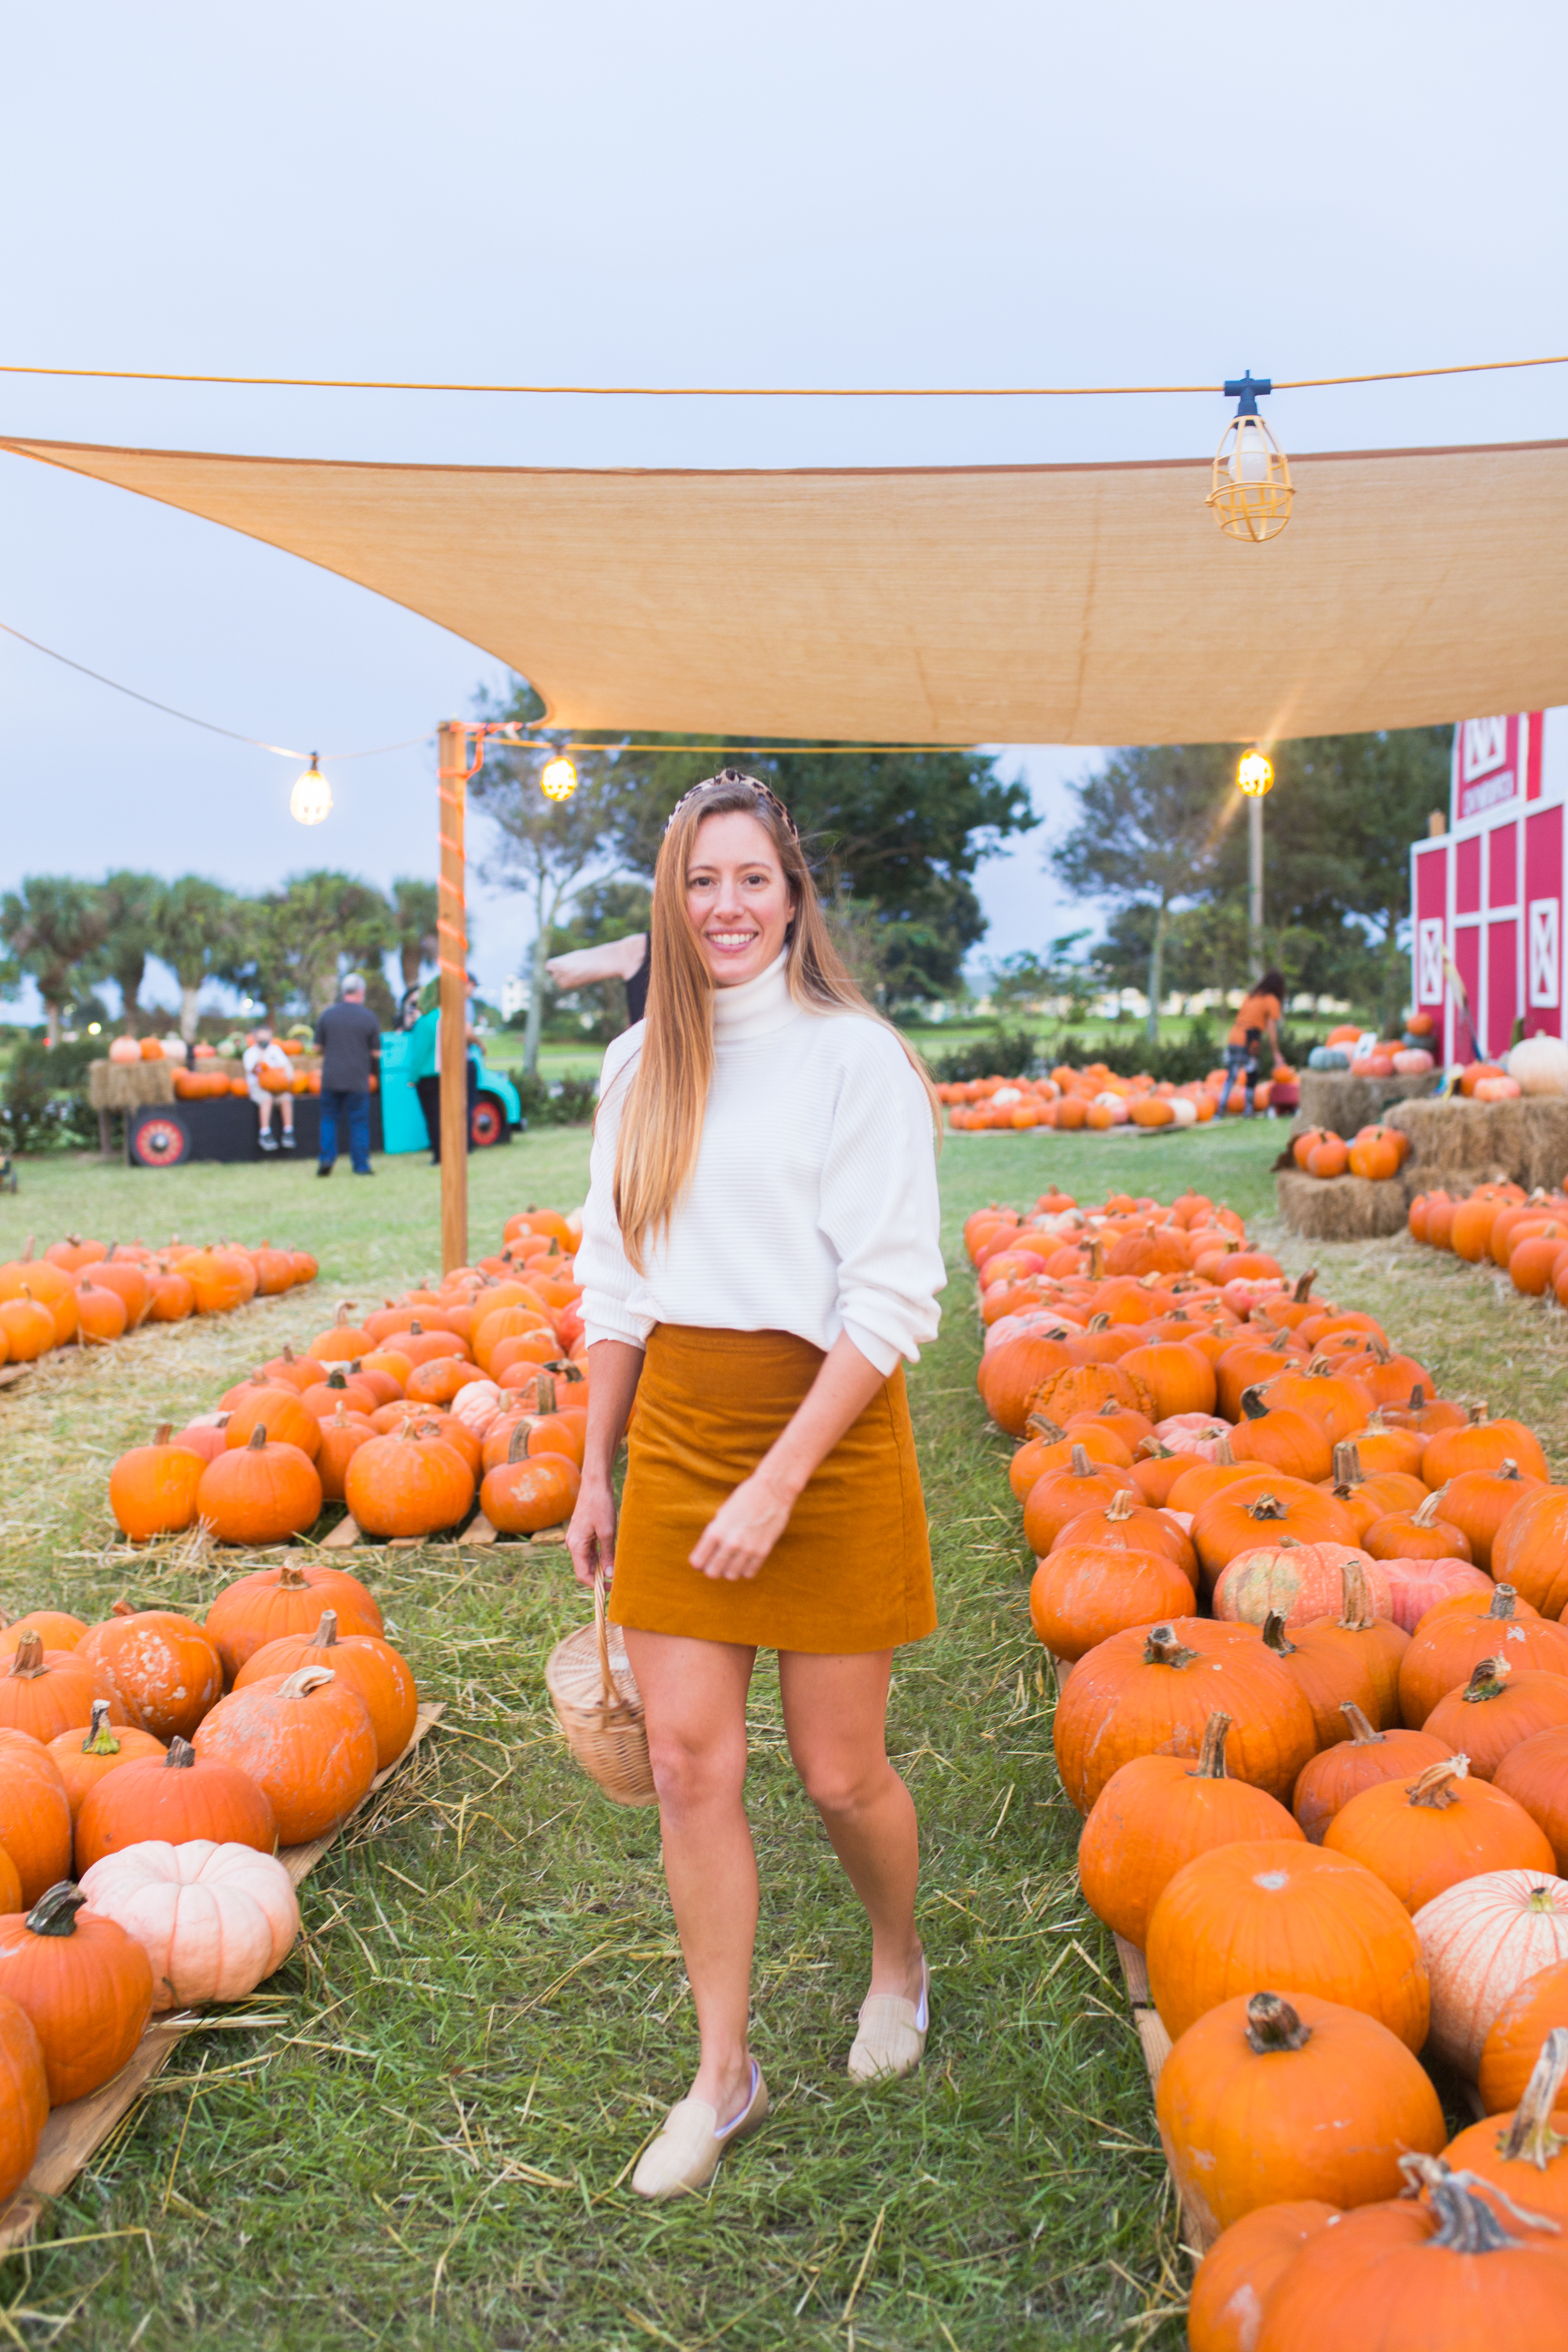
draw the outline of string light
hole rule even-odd
[[[1274,772],[1271,762],[1264,754],[1255,749],[1245,754],[1237,763],[1237,782],[1242,793],[1252,799],[1259,799],[1270,790],[1274,780]]]
[[[541,774],[541,786],[545,795],[552,801],[563,802],[571,797],[577,788],[578,778],[575,767],[572,761],[563,755],[558,755],[547,762]]]
[[[313,825],[324,821],[333,806],[331,788],[319,768],[318,755],[311,753],[310,768],[297,779],[291,791],[289,805],[292,816],[302,824]]]
[[[1294,493],[1287,459],[1258,410],[1257,396],[1272,392],[1271,379],[1255,380],[1247,371],[1240,380],[1226,381],[1225,394],[1239,404],[1221,439],[1213,465],[1211,491],[1206,500],[1226,535],[1259,544],[1279,534],[1289,519]]]

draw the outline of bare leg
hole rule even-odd
[[[746,1746],[745,1707],[754,1649],[627,1629],[625,1637],[631,1665],[645,1703],[651,1764],[659,1799],[664,1865],[700,2026],[700,2064],[690,2095],[708,2103],[723,2124],[747,2104],[751,2075],[748,2032],[751,1973],[758,1906],[756,1864],[743,1800]]]
[[[895,1995],[918,2002],[922,1989],[921,1948],[913,1916],[919,1864],[917,1817],[910,1794],[885,1755],[885,1716],[891,1665],[890,1652],[838,1655],[780,1653],[779,1667],[786,1731],[795,1768],[819,1812],[836,1853],[868,1914],[872,1932],[871,1993]]]

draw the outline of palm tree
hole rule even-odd
[[[189,1045],[196,1034],[199,993],[207,980],[226,976],[233,960],[237,925],[243,902],[223,886],[195,875],[179,877],[165,890],[158,911],[154,952],[174,971],[181,988],[180,1034]]]
[[[48,1044],[58,1041],[61,1009],[74,992],[95,979],[108,924],[102,896],[94,886],[62,875],[25,877],[18,891],[6,893],[0,902],[0,931],[18,968],[35,980],[44,1003]]]
[[[158,877],[129,870],[110,872],[100,889],[108,923],[103,961],[106,973],[120,990],[126,1034],[137,1035],[141,992],[148,957],[158,950],[160,912],[165,887]]]
[[[438,949],[437,933],[438,887],[433,880],[405,877],[394,880],[389,893],[396,931],[395,942],[405,992],[417,985],[423,967],[437,962]]]
[[[311,1014],[321,1012],[334,998],[344,964],[363,968],[368,981],[383,980],[382,959],[396,937],[392,909],[384,897],[370,884],[336,870],[320,869],[289,877],[281,891],[270,893],[256,904],[249,957],[258,990],[273,1011],[288,1001],[300,1001]]]

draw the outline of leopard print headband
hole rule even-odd
[[[732,768],[727,768],[719,773],[694,785],[677,802],[667,822],[666,832],[683,811],[704,793],[744,786],[774,811],[790,835],[799,841],[799,830],[788,809],[775,793],[762,780]]]

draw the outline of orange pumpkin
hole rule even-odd
[[[49,2099],[47,2075],[41,2045],[30,2018],[14,2000],[0,1998],[0,2208],[8,2203],[32,2168],[48,2112]]]
[[[1200,1348],[1185,1340],[1161,1339],[1130,1349],[1120,1360],[1121,1370],[1146,1383],[1152,1397],[1151,1417],[1157,1421],[1189,1412],[1211,1413],[1215,1410],[1217,1390],[1214,1364]]]
[[[1500,1581],[1507,1581],[1544,1617],[1561,1619],[1568,1606],[1568,1487],[1553,1487],[1522,1496],[1505,1517],[1493,1540],[1490,1569]]]
[[[1299,1412],[1320,1426],[1331,1445],[1363,1425],[1375,1402],[1363,1382],[1338,1373],[1330,1362],[1316,1358],[1304,1370],[1293,1368],[1278,1372],[1258,1390],[1259,1402],[1270,1412],[1284,1410]]]
[[[1053,1736],[1058,1771],[1074,1806],[1086,1814],[1116,1769],[1138,1755],[1198,1756],[1208,1717],[1217,1709],[1231,1717],[1225,1759],[1231,1772],[1284,1800],[1316,1744],[1310,1711],[1276,1660],[1268,1655],[1255,1633],[1189,1616],[1114,1634],[1079,1662],[1056,1707]]]
[[[531,1534],[546,1528],[559,1526],[571,1517],[581,1485],[581,1472],[571,1457],[552,1452],[534,1453],[532,1444],[533,1432],[523,1426],[513,1432],[508,1459],[487,1471],[479,1491],[479,1507],[485,1517],[502,1533]]]
[[[1277,1548],[1287,1534],[1307,1548],[1327,1543],[1355,1550],[1352,1522],[1334,1498],[1315,1487],[1279,1474],[1268,1473],[1262,1486],[1225,1488],[1195,1512],[1190,1535],[1201,1567],[1208,1578],[1215,1580],[1235,1557],[1266,1545]]]
[[[35,1633],[21,1637],[11,1657],[9,1667],[0,1677],[0,1727],[29,1734],[47,1745],[61,1731],[89,1719],[94,1696],[111,1696],[111,1719],[124,1720],[123,1707],[103,1688],[92,1665],[80,1660],[75,1651],[47,1652]]]
[[[269,1676],[236,1688],[206,1717],[193,1743],[199,1762],[223,1763],[249,1775],[273,1808],[280,1844],[289,1847],[331,1832],[363,1801],[377,1769],[377,1739],[369,1709],[358,1690],[329,1668],[310,1665],[286,1675]]]
[[[1286,1999],[1270,1992],[1237,1996],[1210,2009],[1178,2039],[1160,2074],[1155,2104],[1162,2138],[1184,2206],[1210,2230],[1223,2230],[1247,2214],[1281,2201],[1315,2199],[1344,2208],[1397,2196],[1405,2185],[1399,2159],[1412,2149],[1436,2156],[1447,2135],[1433,2082],[1412,2053],[1384,2023],[1353,2007],[1298,1990]]]
[[[307,1350],[310,1357],[325,1365],[342,1363],[372,1354],[376,1346],[376,1339],[370,1331],[351,1322],[351,1303],[343,1302],[337,1310],[333,1324],[311,1341]]]
[[[125,1725],[111,1727],[106,1700],[94,1700],[90,1725],[74,1727],[49,1743],[47,1751],[57,1764],[66,1790],[73,1824],[90,1789],[108,1771],[147,1759],[162,1759],[167,1751],[163,1743],[147,1732]]]
[[[47,1748],[31,1734],[0,1728],[0,1846],[20,1883],[20,1904],[29,1906],[69,1870],[71,1859],[70,1806],[59,1769]]]
[[[1443,1487],[1441,1507],[1444,1517],[1464,1532],[1474,1562],[1489,1572],[1494,1542],[1512,1512],[1525,1500],[1550,1491],[1542,1481],[1522,1473],[1510,1458],[1496,1468],[1467,1470],[1455,1473]]]
[[[1376,1874],[1412,1915],[1459,1880],[1500,1869],[1552,1870],[1552,1851],[1543,1833],[1518,1803],[1486,1781],[1469,1779],[1465,1758],[1452,1755],[1426,1768],[1412,1780],[1389,1780],[1366,1790],[1346,1803],[1325,1830],[1323,1847],[1359,1861]]]
[[[1463,1595],[1436,1606],[1419,1625],[1400,1667],[1400,1705],[1404,1722],[1412,1727],[1423,1727],[1440,1699],[1452,1690],[1463,1686],[1480,1661],[1501,1655],[1514,1672],[1526,1667],[1552,1673],[1568,1673],[1568,1629],[1534,1615],[1520,1615],[1512,1588],[1500,1584],[1484,1612],[1479,1614],[1468,1604],[1479,1596]]]
[[[1068,1467],[1045,1473],[1030,1490],[1024,1506],[1024,1538],[1037,1556],[1047,1555],[1063,1528],[1088,1511],[1109,1505],[1119,1494],[1135,1491],[1130,1472],[1093,1461],[1082,1445],[1073,1444]]]
[[[474,1499],[475,1479],[467,1461],[444,1437],[423,1443],[411,1434],[397,1433],[374,1438],[353,1453],[344,1478],[345,1501],[359,1527],[377,1536],[425,1538],[454,1528],[467,1514]]]
[[[264,1442],[294,1446],[313,1461],[320,1446],[320,1424],[317,1416],[296,1389],[280,1383],[254,1388],[230,1410],[225,1431],[226,1446],[232,1450],[247,1444],[258,1428],[265,1431]]]
[[[1483,1658],[1472,1671],[1468,1683],[1441,1698],[1423,1727],[1450,1752],[1466,1754],[1472,1775],[1492,1780],[1508,1754],[1521,1742],[1540,1732],[1568,1726],[1568,1674],[1525,1670],[1515,1673],[1505,1656]]]
[[[1037,1566],[1028,1594],[1031,1622],[1041,1642],[1053,1655],[1075,1661],[1115,1633],[1189,1612],[1193,1604],[1193,1587],[1182,1570],[1167,1558],[1115,1544],[1109,1537],[1102,1542],[1059,1545]]]
[[[385,1769],[402,1755],[414,1733],[418,1702],[413,1672],[399,1652],[379,1637],[353,1633],[340,1637],[336,1612],[326,1609],[310,1635],[289,1635],[272,1642],[252,1654],[236,1676],[236,1690],[268,1677],[291,1675],[305,1667],[328,1667],[360,1695],[369,1711],[377,1746],[377,1769]]]
[[[1520,1803],[1542,1831],[1553,1849],[1558,1874],[1568,1874],[1568,1730],[1560,1726],[1537,1731],[1510,1748],[1495,1769],[1492,1783]]]
[[[1458,1525],[1442,1516],[1443,1490],[1435,1490],[1415,1510],[1394,1509],[1373,1520],[1363,1529],[1362,1547],[1374,1559],[1458,1559],[1468,1563],[1474,1559],[1468,1538]]]
[[[116,1602],[110,1621],[89,1628],[74,1654],[95,1672],[101,1692],[118,1700],[122,1720],[164,1742],[176,1734],[189,1735],[223,1692],[224,1673],[218,1653],[207,1634],[189,1619],[170,1611],[137,1610],[124,1600]]]
[[[1522,2096],[1546,2037],[1553,2031],[1568,2029],[1568,1961],[1565,1958],[1531,1975],[1512,1992],[1492,2023],[1482,2048],[1477,2082],[1487,2115],[1496,2115],[1516,2107]]]
[[[195,1311],[203,1315],[228,1312],[247,1302],[255,1291],[254,1271],[225,1251],[198,1251],[181,1258],[177,1271],[191,1287]]]
[[[1359,1861],[1324,1846],[1283,1838],[1232,1842],[1195,1856],[1174,1874],[1153,1908],[1146,1950],[1151,1993],[1173,2040],[1211,2010],[1251,1986],[1283,1984],[1292,1999],[1300,1994],[1332,2000],[1377,2018],[1413,2052],[1426,2039],[1430,2011],[1427,1979],[1414,1923],[1387,1887]]]
[[[197,1515],[210,1523],[216,1541],[249,1547],[274,1544],[308,1530],[320,1516],[323,1498],[321,1480],[309,1454],[291,1444],[269,1443],[266,1424],[258,1423],[245,1446],[226,1451],[206,1465],[197,1489]],[[321,1426],[293,1400],[295,1410],[310,1422],[319,1449]]]
[[[86,1910],[87,1896],[67,1879],[51,1888],[26,1912],[0,1917],[0,1991],[29,2017],[41,2047],[50,2105],[61,2105],[87,2096],[110,2080],[128,2061],[151,2018],[153,1987],[152,1968],[144,1949],[113,1921]]]
[[[1231,1719],[1219,1710],[1208,1718],[1196,1760],[1163,1754],[1140,1755],[1119,1768],[1101,1790],[1087,1818],[1079,1845],[1079,1871],[1085,1898],[1098,1917],[1130,1942],[1142,1948],[1154,1905],[1175,1873],[1196,1853],[1241,1839],[1280,1839],[1302,1834],[1279,1801],[1265,1790],[1227,1776],[1223,1749]]]
[[[1008,1466],[1009,1484],[1016,1498],[1023,1504],[1035,1482],[1047,1471],[1068,1466],[1074,1445],[1080,1445],[1093,1461],[1134,1472],[1132,1451],[1118,1433],[1091,1419],[1078,1423],[1071,1438],[1042,1416],[1031,1415],[1028,1434],[1016,1451]]]
[[[352,1376],[346,1365],[334,1366],[321,1380],[304,1386],[299,1391],[302,1406],[320,1423],[326,1422],[341,1410],[366,1416],[384,1402],[377,1381],[364,1381],[356,1371]],[[274,1430],[272,1435],[283,1433]]]
[[[132,1259],[118,1257],[112,1248],[107,1257],[95,1268],[94,1280],[100,1287],[114,1291],[121,1299],[125,1311],[125,1329],[129,1331],[138,1328],[146,1317],[151,1299],[151,1285],[146,1270]]]
[[[342,1501],[344,1496],[347,1467],[359,1447],[378,1434],[368,1414],[347,1412],[340,1405],[332,1417],[321,1421],[321,1445],[315,1462],[325,1501]]]
[[[88,1630],[85,1622],[66,1612],[45,1610],[30,1612],[0,1631],[0,1659],[11,1656],[23,1640],[30,1634],[36,1635],[46,1651],[75,1650]]]
[[[1351,1731],[1348,1741],[1342,1736],[1311,1759],[1298,1778],[1291,1802],[1295,1818],[1310,1842],[1321,1845],[1330,1822],[1352,1797],[1388,1780],[1408,1780],[1451,1751],[1429,1732],[1396,1727],[1380,1730],[1355,1702],[1344,1701],[1340,1706]]]
[[[1332,1450],[1321,1424],[1300,1412],[1286,1408],[1252,1410],[1258,1402],[1250,1391],[1246,1401],[1247,1415],[1234,1430],[1230,1444],[1235,1458],[1315,1485],[1329,1478],[1332,1465]]]
[[[132,1541],[146,1541],[163,1534],[182,1532],[194,1523],[196,1514],[196,1493],[205,1464],[205,1456],[185,1445],[171,1444],[172,1423],[161,1424],[151,1445],[133,1448],[119,1457],[110,1473],[109,1486],[110,1507],[121,1531]]]
[[[278,1826],[270,1802],[251,1774],[221,1762],[200,1760],[189,1742],[176,1736],[162,1760],[145,1757],[101,1775],[82,1800],[76,1821],[76,1867],[83,1874],[103,1856],[148,1841],[179,1844],[196,1839],[245,1845],[270,1854],[278,1845]]]
[[[988,1413],[1004,1430],[1017,1438],[1025,1434],[1031,1413],[1037,1410],[1037,1393],[1048,1379],[1072,1368],[1073,1360],[1062,1342],[1043,1337],[1026,1335],[1007,1340],[983,1356],[977,1373],[977,1388]]]
[[[369,1591],[353,1574],[310,1560],[287,1559],[276,1567],[255,1570],[220,1591],[207,1612],[205,1631],[219,1654],[226,1677],[231,1684],[245,1664],[266,1643],[315,1628],[325,1607],[335,1611],[342,1631],[383,1637],[384,1628],[380,1610]]]
[[[1270,2290],[1304,2244],[1339,2213],[1337,2208],[1321,2200],[1291,2199],[1256,2209],[1228,2228],[1205,2255],[1193,2283],[1186,2318],[1189,2352],[1255,2352],[1259,2324]]]
[[[1556,2027],[1547,2036],[1516,2107],[1463,2129],[1442,2153],[1450,2169],[1489,2183],[1515,2206],[1556,2224],[1559,2232],[1568,2226],[1568,2134],[1561,2128],[1568,2120],[1563,2086],[1568,2071],[1568,2028]]]
[[[1462,1472],[1497,1470],[1510,1459],[1524,1475],[1547,1483],[1551,1475],[1538,1439],[1524,1424],[1513,1419],[1489,1420],[1481,1408],[1476,1408],[1462,1426],[1437,1432],[1429,1441],[1422,1465],[1422,1475],[1429,1487],[1436,1489]]]

